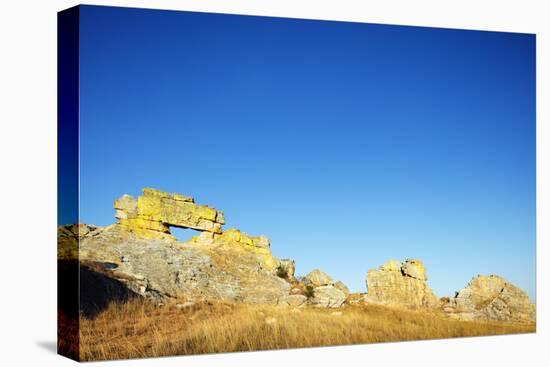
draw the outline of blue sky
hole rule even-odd
[[[275,256],[295,258],[300,275],[319,267],[355,291],[365,291],[365,272],[389,259],[422,258],[428,270],[429,283],[439,297],[460,289],[476,274],[498,273],[527,291],[535,300],[535,35],[335,22],[82,6],[80,44],[81,222],[103,225],[114,223],[113,200],[124,193],[138,195],[143,186],[195,196],[196,201],[225,211],[228,228],[235,227],[251,234],[265,234],[270,238]],[[176,233],[182,238],[194,234],[189,230]]]

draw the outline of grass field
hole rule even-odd
[[[455,337],[535,332],[535,325],[507,324],[496,322],[476,322],[452,320],[436,311],[415,311],[370,305],[350,306],[338,310],[310,308],[297,309],[222,303],[204,303],[183,309],[176,308],[176,304],[167,304],[161,307],[151,302],[142,300],[133,300],[122,304],[114,303],[92,320],[80,317],[80,359],[88,361],[97,360],[152,357],[160,356],[309,347]],[[68,348],[67,341],[60,340],[60,348]],[[60,318],[69,328],[76,326]]]

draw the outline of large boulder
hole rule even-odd
[[[346,296],[350,294],[350,291],[348,287],[341,281],[336,281],[333,285],[334,287],[343,292]]]
[[[333,280],[329,275],[318,269],[315,269],[310,272],[304,277],[304,283],[311,286],[316,287],[328,285],[332,285],[333,284]]]
[[[310,301],[312,305],[319,307],[334,308],[341,307],[345,300],[347,296],[342,291],[332,286],[328,285],[326,286],[321,286],[314,288],[314,295]]]
[[[402,263],[401,270],[403,275],[411,277],[415,279],[421,280],[423,281],[427,280],[426,271],[421,261],[413,259],[408,259]]]
[[[460,291],[454,297],[444,301],[443,308],[450,316],[462,319],[479,319],[518,322],[534,322],[536,317],[536,310],[535,305],[531,303],[527,294],[519,288],[508,282],[502,277],[495,275],[484,276],[480,275],[472,279],[468,285]]]
[[[368,291],[365,297],[365,301],[369,303],[381,304],[395,306],[402,306],[414,308],[425,307],[433,307],[438,304],[438,300],[431,289],[426,282],[426,272],[421,260],[408,259],[403,262],[399,262],[395,260],[390,260],[377,269],[372,269],[367,272],[366,283]]]

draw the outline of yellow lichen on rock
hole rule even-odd
[[[139,218],[119,219],[119,224],[128,228],[133,229],[141,229],[155,231],[165,233],[170,233],[169,227],[160,222],[156,221],[149,220],[142,217],[137,217]]]
[[[216,210],[205,206],[196,206],[195,212],[198,217],[208,220],[213,221],[217,220],[216,219]]]
[[[468,320],[483,319],[517,322],[536,322],[536,306],[530,300],[528,296],[524,291],[497,275],[478,275],[471,280],[466,287],[461,290],[453,297],[446,300],[443,304],[443,309],[450,316],[455,318]]]
[[[174,193],[169,193],[151,188],[143,188],[143,194],[136,199],[128,194],[114,201],[114,206],[119,226],[143,238],[152,239],[163,239],[174,240],[170,233],[170,226],[195,229],[201,231],[200,235],[192,237],[185,243],[199,245],[210,245],[234,251],[240,251],[253,255],[257,258],[263,269],[272,270],[278,266],[279,261],[271,255],[269,239],[264,236],[250,236],[236,229],[229,229],[222,232],[222,226],[225,222],[224,213],[208,206],[195,204],[192,197]]]
[[[423,280],[423,281],[427,280],[426,271],[422,261],[415,259],[407,259],[402,265],[402,271],[404,275],[411,277],[415,279]]]
[[[155,197],[161,198],[173,196],[173,194],[171,194],[152,188],[143,188],[142,191],[144,196]]]
[[[169,233],[156,231],[147,229],[132,227],[126,227],[128,230],[136,235],[141,238],[148,239],[158,239],[171,241],[175,241],[177,239]]]
[[[224,241],[231,241],[240,242],[241,240],[241,233],[239,230],[231,228],[223,232],[224,233],[218,236],[215,236],[217,240]]]
[[[150,220],[155,220],[160,221],[161,208],[159,199],[154,196],[139,196],[137,203],[137,212],[139,216],[146,217],[150,218]]]
[[[273,256],[269,250],[269,249],[260,248],[258,247],[253,246],[250,248],[245,248],[245,251],[249,251],[255,253],[262,262],[263,264],[263,268],[266,270],[271,270],[275,269],[278,265],[279,264],[278,260],[274,257]]]
[[[397,260],[389,260],[381,266],[380,269],[388,271],[400,271],[401,269],[401,262]]]
[[[407,259],[402,262],[392,260],[388,261],[377,269],[370,269],[367,274],[366,281],[368,292],[364,299],[369,303],[392,305],[410,307],[414,308],[419,307],[433,307],[438,303],[438,299],[426,282],[427,279],[425,267],[420,260],[412,259]]]
[[[240,242],[244,245],[250,246],[254,246],[254,243],[251,237],[245,234],[243,235],[241,235],[241,240]]]
[[[223,213],[207,206],[199,205],[195,204],[193,198],[185,195],[168,193],[150,188],[145,188],[142,195],[135,199],[131,196],[125,195],[115,201],[114,206],[116,210],[116,216],[119,220],[119,224],[131,229],[138,230],[145,230],[158,231],[162,233],[169,233],[169,226],[189,228],[216,233],[222,233],[222,225],[225,221]]]
[[[174,200],[188,202],[194,203],[194,199],[192,197],[183,195],[177,193],[173,193],[172,196]]]
[[[280,262],[271,254],[269,240],[266,236],[250,236],[237,229],[228,229],[220,235],[215,235],[214,244],[227,247],[237,251],[243,251],[252,253],[258,257],[262,263],[264,269],[269,270],[274,270]]]

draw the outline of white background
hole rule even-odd
[[[0,16],[0,191],[0,364],[4,366],[62,366],[75,363],[55,354],[56,320],[56,12],[78,3],[73,1],[43,1],[2,1]],[[256,1],[227,0],[223,1],[94,1],[98,4],[321,19],[358,21],[362,22],[537,33],[537,270],[538,332],[530,335],[471,338],[356,346],[182,357],[97,363],[96,365],[175,366],[226,366],[339,365],[346,364],[395,366],[399,365],[452,366],[515,366],[548,365],[550,359],[548,331],[548,293],[544,289],[548,275],[548,251],[542,244],[548,244],[549,213],[549,149],[546,142],[550,141],[548,122],[549,31],[545,17],[544,1],[425,1],[421,0],[385,1],[375,5],[364,1],[339,0],[329,1],[282,0]]]

